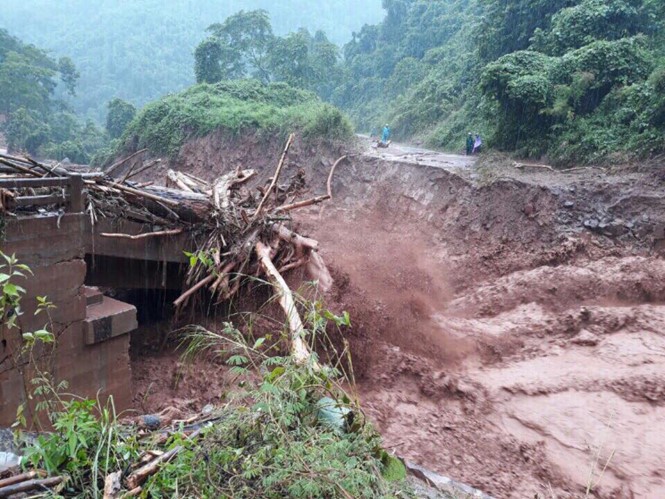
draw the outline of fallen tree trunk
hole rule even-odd
[[[309,348],[303,340],[304,328],[302,321],[297,310],[295,301],[292,292],[272,262],[270,247],[260,242],[256,244],[255,250],[263,270],[266,274],[279,298],[279,302],[286,315],[290,332],[291,340],[291,354],[297,363],[303,364],[311,361],[311,353]]]
[[[144,483],[148,477],[156,473],[163,464],[167,463],[177,455],[183,448],[182,446],[178,446],[161,455],[154,460],[138,469],[128,476],[126,483],[127,483],[127,488],[131,490],[135,489]]]
[[[63,477],[51,477],[51,478],[27,480],[0,488],[0,498],[4,498],[21,493],[30,492],[30,491],[39,490],[43,492],[59,484],[63,481]]]

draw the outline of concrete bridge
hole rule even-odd
[[[22,333],[43,329],[46,319],[42,314],[34,316],[38,296],[47,296],[57,307],[51,311],[52,332],[58,337],[54,350],[43,349],[37,352],[38,364],[47,366],[57,380],[69,381],[69,392],[88,397],[113,395],[117,411],[130,407],[132,397],[128,334],[137,328],[137,310],[133,305],[104,296],[96,287],[132,289],[181,289],[184,258],[183,250],[195,248],[191,234],[183,233],[171,236],[130,238],[101,236],[110,233],[141,234],[151,230],[149,226],[123,220],[102,219],[93,226],[84,209],[80,181],[69,179],[60,179],[67,194],[59,199],[58,211],[37,212],[33,209],[15,216],[5,215],[0,210],[1,250],[6,254],[15,254],[19,261],[30,266],[33,275],[16,283],[27,289],[20,305],[24,312],[20,319],[21,330],[2,328],[0,351],[0,426],[10,425],[14,421],[18,404],[27,401],[36,366],[29,365],[22,352]],[[52,209],[54,200],[30,196],[13,200],[19,207],[46,204]],[[21,179],[22,183],[29,181],[52,181],[56,179]],[[8,181],[0,179],[0,188],[7,187]]]

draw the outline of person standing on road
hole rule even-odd
[[[480,136],[477,132],[476,134],[472,153],[475,154],[479,153],[481,149],[482,145],[482,141]]]
[[[472,154],[473,153],[474,143],[474,139],[472,133],[473,132],[469,132],[466,139],[466,154],[467,156]]]
[[[382,139],[380,140],[384,143],[387,143],[390,137],[390,134],[391,132],[388,124],[386,124],[383,129],[382,135]]]

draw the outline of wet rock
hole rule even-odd
[[[18,466],[20,463],[21,457],[11,452],[0,452],[0,472],[3,472],[7,470]]]
[[[578,335],[570,341],[574,344],[582,346],[595,346],[599,343],[599,339],[596,335],[585,329],[582,329]]]
[[[161,418],[156,415],[144,415],[142,418],[142,422],[143,426],[149,430],[156,430],[160,428],[161,424]]]
[[[620,219],[616,219],[611,222],[604,227],[603,230],[605,234],[611,237],[617,237],[626,234],[629,230],[626,226],[625,222]]]
[[[524,214],[528,217],[532,217],[535,213],[536,211],[535,207],[532,203],[528,203],[524,206],[523,210]]]
[[[665,239],[665,224],[659,223],[661,224],[655,224],[653,227],[653,235],[654,239],[660,240],[661,239]]]
[[[583,223],[584,227],[585,227],[591,230],[596,230],[599,226],[600,222],[596,219],[592,218],[590,219],[586,219]]]
[[[564,203],[564,207],[567,208],[573,208],[575,205],[576,204],[572,201],[567,201]]]

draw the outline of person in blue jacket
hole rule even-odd
[[[383,129],[382,135],[382,139],[380,140],[384,143],[387,143],[390,137],[390,134],[391,132],[388,124],[386,124]]]

